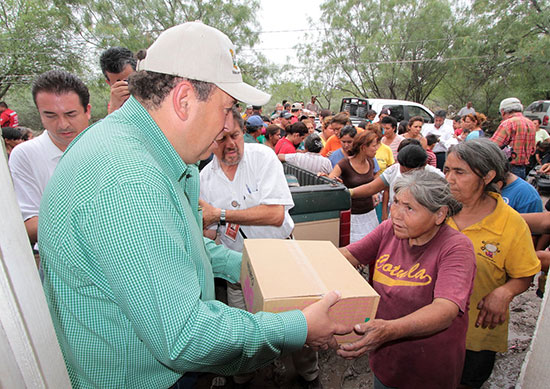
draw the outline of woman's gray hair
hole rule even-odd
[[[462,208],[462,204],[455,199],[452,195],[447,181],[437,173],[426,170],[418,170],[403,174],[396,181],[394,189],[396,195],[401,191],[408,190],[415,200],[434,214],[443,207],[448,207],[447,217],[457,214]]]
[[[467,163],[470,168],[476,175],[482,179],[491,171],[495,171],[495,176],[492,181],[487,184],[484,189],[486,192],[490,191],[499,193],[500,189],[497,183],[505,181],[506,175],[506,158],[504,154],[496,144],[487,138],[480,138],[463,142],[453,146],[448,150],[448,155],[454,153],[462,160]]]

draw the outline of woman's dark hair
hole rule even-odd
[[[381,124],[391,124],[391,125],[394,129],[397,128],[397,120],[393,117],[388,115],[388,116],[383,117],[380,121]]]
[[[272,124],[266,128],[266,132],[265,136],[268,140],[273,136],[277,134],[277,133],[281,131],[281,129],[279,126]]]
[[[414,116],[410,118],[408,122],[408,126],[411,127],[414,122],[419,121],[423,123],[424,125],[424,119],[420,116]]]
[[[427,154],[423,147],[419,145],[415,144],[408,144],[403,147],[398,153],[397,159],[400,165],[410,169],[416,169],[425,166],[428,158]]]
[[[399,121],[398,131],[397,131],[399,135],[405,134],[408,130],[407,128],[408,122],[404,120],[400,122]]]
[[[458,158],[464,161],[477,176],[482,179],[491,171],[495,171],[495,177],[485,187],[485,192],[491,191],[499,193],[500,189],[497,183],[505,181],[506,158],[504,154],[496,144],[487,138],[478,138],[454,145],[449,149],[448,154],[455,153]]]
[[[412,138],[406,138],[402,140],[398,146],[397,151],[398,152],[402,150],[405,146],[413,144],[416,145],[421,146],[421,144],[419,140]]]
[[[345,125],[340,131],[338,137],[340,140],[343,136],[348,135],[352,138],[353,138],[356,136],[357,132],[356,128],[354,126],[350,125]]]
[[[1,130],[2,137],[7,140],[18,140],[23,139],[23,134],[19,129],[18,127],[3,127]]]
[[[305,136],[309,131],[307,127],[303,122],[299,121],[298,121],[289,126],[286,131],[289,134],[293,134],[297,133],[301,136]]]
[[[360,151],[360,148],[365,145],[369,146],[374,142],[379,142],[379,137],[375,132],[369,131],[364,131],[355,137],[354,137],[351,149],[348,151],[348,155],[351,156],[357,155]]]
[[[312,133],[306,138],[304,142],[304,146],[307,151],[315,153],[319,153],[323,147],[322,141],[317,133]]]
[[[462,204],[453,197],[450,190],[449,185],[445,179],[438,174],[434,172],[423,170],[416,170],[418,171],[408,172],[397,179],[394,188],[396,194],[403,190],[408,190],[414,199],[423,206],[433,213],[438,212],[443,206],[448,208],[447,217],[455,215],[462,209]]]

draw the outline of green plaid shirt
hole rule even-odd
[[[202,237],[202,219],[198,210],[199,176],[197,166],[184,163],[147,112],[134,98],[130,98],[121,109],[82,133],[63,156],[43,196],[39,219],[39,244],[45,278],[44,289],[58,338],[73,387],[123,388],[159,388],[171,386],[183,373],[205,371],[228,375],[253,370],[268,363],[282,353],[300,349],[305,341],[308,327],[300,310],[281,314],[261,313],[254,315],[244,311],[228,307],[214,299],[214,275],[235,282],[239,277],[241,256]]]

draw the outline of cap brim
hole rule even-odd
[[[243,82],[237,83],[227,83],[219,82],[214,84],[224,91],[237,100],[240,101],[257,106],[262,106],[268,103],[271,98],[270,94],[263,92]]]

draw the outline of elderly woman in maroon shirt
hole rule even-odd
[[[475,257],[473,247],[469,239],[464,235],[446,225],[445,220],[460,210],[461,206],[452,196],[447,182],[437,174],[425,170],[403,175],[396,184],[394,202],[391,207],[391,219],[386,221],[358,242],[349,245],[340,250],[356,268],[375,262],[373,285],[381,297],[376,319],[355,325],[355,331],[363,335],[361,339],[353,343],[342,345],[338,354],[346,358],[354,358],[370,351],[370,364],[375,376],[374,388],[453,388],[459,385],[464,360],[466,331],[468,326],[468,303],[475,273]]]

